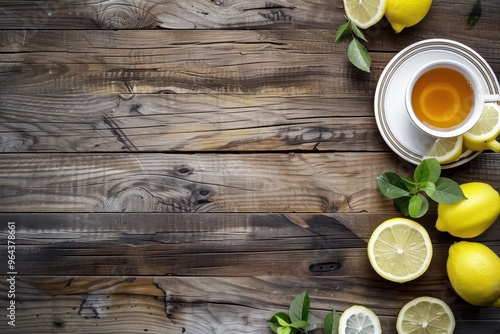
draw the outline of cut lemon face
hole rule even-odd
[[[360,28],[365,29],[373,25],[381,20],[385,13],[387,1],[385,0],[343,0],[344,4],[344,8],[346,15],[356,26]]]
[[[396,326],[398,334],[412,334],[417,333],[440,334],[452,334],[455,327],[455,320],[452,312],[448,305],[439,299],[431,297],[419,297],[407,303],[400,311],[398,315]]]
[[[367,249],[369,260],[373,268],[379,275],[388,280],[400,283],[406,282],[415,279],[423,274],[428,268],[432,258],[433,250],[430,238],[425,228],[419,224],[411,220],[404,218],[392,218],[384,222],[377,227],[372,234],[369,240]]]
[[[446,138],[440,138],[436,139],[432,146],[428,150],[423,158],[436,158],[440,164],[446,164],[451,163],[456,161],[460,158],[462,154],[462,150],[463,138],[461,135],[456,137]]]
[[[381,334],[382,332],[380,322],[377,316],[369,309],[363,306],[354,305],[343,312],[339,320],[339,334]]]
[[[499,152],[500,150],[500,143],[495,140],[500,134],[500,105],[493,103],[485,103],[481,116],[478,122],[467,132],[463,135],[465,147],[475,151],[481,151],[486,149],[490,149]]]

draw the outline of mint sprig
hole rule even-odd
[[[367,42],[368,41],[361,29],[355,25],[352,21],[346,18],[347,22],[343,23],[337,30],[336,35],[335,42],[340,42],[352,37],[352,39],[348,47],[348,58],[353,65],[358,68],[366,72],[370,72],[371,58],[367,50],[363,45],[360,40]]]
[[[313,318],[309,311],[310,305],[310,297],[305,291],[295,297],[290,306],[288,313],[283,312],[279,312],[273,315],[268,321],[269,326],[274,333],[279,334],[288,334],[307,333],[307,330],[311,330],[316,326]]]
[[[284,312],[275,313],[268,321],[268,323],[272,331],[277,334],[306,334],[311,330],[316,329],[316,324],[314,318],[310,312],[310,298],[306,291],[296,296],[290,305],[288,313]],[[334,310],[327,314],[324,320],[324,330],[325,334],[338,334],[338,331],[340,315]]]
[[[455,203],[466,198],[458,184],[449,178],[441,177],[441,164],[434,158],[422,160],[413,173],[413,178],[409,177],[402,177],[396,173],[392,172],[387,172],[377,177],[378,188],[384,196],[393,199],[395,204],[403,215],[418,219],[427,213],[429,206],[428,197],[432,200],[438,203],[451,204]]]

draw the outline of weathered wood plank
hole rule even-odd
[[[197,211],[240,212],[396,212],[392,202],[380,195],[375,181],[376,177],[386,171],[394,171],[404,175],[411,175],[414,166],[403,161],[392,153],[369,153],[265,154],[137,154],[3,154],[0,163],[0,211],[37,212],[122,212],[193,212]],[[485,181],[500,189],[499,155],[484,153],[471,162],[446,173],[458,182]]]
[[[371,269],[366,253],[366,244],[374,229],[385,220],[399,215],[393,214],[218,214],[91,214],[0,214],[0,221],[16,223],[16,270],[19,275],[93,275],[218,276],[222,277],[239,276],[279,276],[289,272],[293,277],[305,279],[312,276],[346,278],[366,278],[375,282],[384,281]],[[445,264],[448,248],[456,240],[448,234],[439,232],[434,227],[437,215],[430,214],[420,221],[428,230],[434,245],[433,261],[428,271],[415,284],[433,280],[446,279]],[[500,224],[495,224],[476,240],[485,243],[495,251],[500,251],[500,242],[496,236],[500,233]],[[0,237],[1,244],[6,245],[7,233],[5,228]],[[8,272],[6,260],[1,266],[2,272]],[[7,259],[6,249],[2,248],[0,255]]]
[[[3,95],[0,107],[0,152],[83,152],[140,151],[280,151],[292,150],[383,151],[388,149],[379,133],[372,114],[373,97],[368,95],[353,99],[348,95],[272,96],[250,95],[209,95],[187,94],[151,95],[103,95],[39,96],[25,95]]]
[[[23,1],[22,3],[4,0],[0,4],[4,11],[0,17],[0,29],[141,29],[161,28],[174,29],[225,29],[243,28],[247,29],[272,28],[280,29],[294,27],[307,28],[324,27],[332,27],[332,19],[342,19],[342,1],[332,1],[318,0],[310,1],[288,0],[278,0],[273,2],[257,0],[215,0],[211,1],[175,0],[165,0],[149,1],[137,0],[117,1],[113,0],[101,1],[47,1],[41,4],[36,1]]]
[[[50,30],[46,31],[0,31],[0,72],[0,93],[35,94],[106,93],[224,93],[281,95],[322,94],[350,94],[354,96],[373,96],[379,76],[385,66],[393,56],[393,52],[372,52],[372,73],[361,72],[348,63],[346,53],[347,45],[332,43],[335,32],[330,30],[242,31],[175,31],[101,31],[97,30],[73,31]],[[500,61],[497,56],[498,49],[482,42],[483,48],[478,50],[496,72],[500,72]],[[457,41],[467,41],[464,36]],[[398,51],[403,47],[400,43]]]
[[[369,307],[380,317],[383,333],[395,333],[395,323],[398,311],[407,302],[422,292],[410,284],[390,286],[391,294],[387,294],[388,286],[361,279],[316,278],[298,280],[291,276],[267,277],[118,277],[87,277],[77,276],[39,277],[23,276],[16,279],[16,328],[9,327],[6,320],[0,323],[1,333],[75,333],[137,333],[141,332],[174,334],[185,333],[195,334],[218,333],[272,333],[267,327],[267,321],[275,312],[286,311],[294,296],[305,290],[311,295],[311,311],[321,328],[321,321],[328,311],[335,309],[341,312],[360,301]],[[498,311],[491,308],[477,308],[466,304],[439,281],[430,280],[425,287],[425,295],[441,298],[451,307],[457,320],[456,334],[471,334],[472,328],[487,333],[495,333],[500,327]],[[6,277],[0,279],[0,292],[8,291]],[[6,309],[6,299],[1,299],[0,307]],[[322,328],[311,332],[311,334],[322,334]]]
[[[102,1],[46,1],[42,3],[38,1],[23,1],[3,0],[0,4],[0,29],[147,29],[156,28],[179,29],[262,29],[308,28],[335,29],[345,20],[342,0],[317,0],[311,1],[289,0],[262,1],[256,0],[220,0],[204,1],[182,0],[162,0],[152,1],[136,0],[118,1],[114,0]],[[465,30],[467,16],[472,8],[473,2],[465,0],[443,0],[434,2],[428,15],[425,20],[425,27],[421,28],[423,24],[411,29],[410,34],[404,33],[412,38],[429,38],[436,37],[434,33],[444,31],[458,37]],[[491,31],[481,30],[486,26],[495,26],[500,7],[496,0],[482,0],[482,16],[475,29],[482,31],[476,38],[490,38],[481,33],[495,33]],[[389,27],[384,19],[379,26],[370,30],[371,35],[380,30]]]
[[[52,30],[48,31],[0,31],[1,48],[0,79],[0,93],[46,94],[89,93],[235,93],[281,95],[315,94],[372,94],[377,81],[371,75],[359,73],[347,64],[345,45],[333,44],[334,31],[295,30],[287,31],[226,31],[222,34],[217,31],[71,31]],[[389,59],[387,54],[380,54],[374,61],[379,70]]]

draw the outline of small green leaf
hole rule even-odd
[[[408,206],[409,215],[414,218],[420,213],[422,205],[422,198],[417,195],[413,195],[415,196],[412,196],[409,202],[409,208]]]
[[[473,6],[471,11],[469,14],[467,21],[467,29],[470,29],[475,26],[480,17],[482,12],[480,0],[477,0]]]
[[[360,28],[355,25],[352,21],[350,21],[350,25],[351,29],[354,34],[355,35],[361,39],[366,42],[368,42],[368,41],[361,30],[360,29]]]
[[[290,318],[287,313],[281,312],[279,312],[275,314],[268,320],[268,323],[270,327],[274,333],[277,333],[279,327],[288,327],[290,322],[291,322]]]
[[[295,297],[290,306],[289,311],[290,318],[292,322],[307,321],[309,316],[310,298],[306,291],[302,292],[302,293]]]
[[[440,177],[435,184],[436,188],[432,195],[429,195],[430,198],[438,203],[451,204],[455,203],[466,198],[462,190],[458,184],[454,181],[448,178]]]
[[[433,158],[429,158],[431,159],[426,159],[422,160],[420,164],[416,168],[414,172],[414,181],[417,183],[430,182],[435,183],[439,177],[441,172],[441,166],[437,159]]]
[[[417,186],[418,184],[414,182],[413,181],[410,177],[404,177],[403,180],[404,183],[408,189],[409,193],[413,195],[417,193]]]
[[[428,201],[426,197],[419,193],[418,194],[414,196],[410,199],[409,206],[409,211],[410,217],[415,218],[419,218],[423,216],[428,211],[429,205]]]
[[[334,310],[333,311],[327,314],[324,319],[324,333],[327,334],[338,334],[339,324],[340,318],[340,314]]]
[[[431,182],[425,182],[425,183],[420,185],[419,187],[421,191],[425,191],[425,193],[429,196],[431,196],[435,190],[436,188],[435,184]]]
[[[348,38],[349,37],[351,37],[352,33],[350,21],[344,23],[337,29],[336,34],[335,42],[339,42],[344,40]]]
[[[353,38],[348,47],[348,58],[353,65],[362,70],[366,72],[370,72],[371,60],[370,56],[368,52],[364,46],[355,38]]]
[[[290,327],[279,327],[277,331],[277,334],[290,334],[292,330],[292,328]]]
[[[410,216],[409,209],[409,203],[412,196],[406,196],[402,197],[394,199],[394,202],[395,204],[398,208],[401,213],[405,216]]]
[[[309,327],[309,323],[306,321],[301,320],[301,321],[292,322],[290,325],[290,327],[298,329],[305,329]]]
[[[410,195],[408,189],[403,180],[397,173],[391,172],[387,172],[377,177],[377,181],[379,189],[383,195],[389,198],[396,198]]]

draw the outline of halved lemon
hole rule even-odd
[[[464,145],[468,148],[475,151],[480,151],[488,149],[496,152],[500,152],[500,143],[495,140],[500,134],[500,105],[493,103],[486,103],[483,108],[481,116],[478,122],[467,132],[463,135],[464,139]]]
[[[369,260],[373,268],[379,275],[388,280],[400,283],[406,282],[415,279],[423,274],[429,266],[432,258],[433,250],[432,244],[429,236],[425,228],[416,222],[409,219],[399,217],[386,220],[375,229],[369,240],[367,249]]]
[[[380,322],[378,318],[373,311],[363,306],[358,305],[354,305],[349,308],[343,312],[339,320],[339,334],[381,334],[382,332]]]
[[[365,29],[375,24],[381,20],[385,13],[387,2],[386,0],[343,0],[344,4],[344,8],[346,15],[356,26],[360,28]]]
[[[451,163],[457,161],[461,157],[462,153],[463,136],[456,136],[458,137],[444,138],[440,138],[436,139],[432,146],[428,150],[423,158],[436,158],[440,164],[446,164]]]
[[[396,324],[396,329],[399,334],[412,334],[417,333],[440,334],[452,334],[455,327],[455,318],[449,306],[442,300],[432,297],[419,297],[407,303],[399,312]]]

